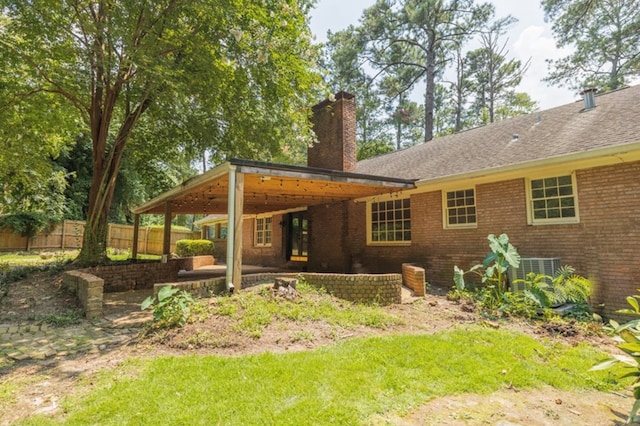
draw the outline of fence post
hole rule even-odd
[[[65,234],[66,224],[66,220],[63,220],[62,225],[61,242],[60,247],[62,251],[64,251],[65,243]]]

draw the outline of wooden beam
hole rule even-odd
[[[138,252],[139,230],[140,219],[139,214],[134,214],[134,219],[133,240],[132,253],[132,257],[135,261],[137,258]]]

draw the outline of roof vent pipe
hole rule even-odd
[[[594,88],[589,88],[584,90],[580,93],[583,96],[584,100],[584,110],[589,110],[596,107],[595,99],[595,95],[598,89]]]

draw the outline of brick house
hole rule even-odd
[[[355,172],[417,180],[416,189],[348,204],[346,253],[356,258],[365,269],[374,272],[398,271],[402,262],[416,262],[424,265],[430,284],[451,286],[453,265],[465,268],[480,262],[488,250],[486,235],[506,233],[523,256],[554,259],[575,267],[577,272],[592,279],[596,285],[593,298],[594,306],[606,315],[626,306],[625,297],[636,293],[640,280],[640,85],[596,96],[592,91],[585,92],[585,100],[465,131],[357,163]],[[325,243],[314,238],[317,221],[311,224],[312,241],[321,246]],[[340,263],[334,263],[331,268],[340,269]]]
[[[300,203],[294,207],[245,215],[242,224],[242,258],[245,263],[298,266],[317,272],[399,272],[402,263],[411,262],[425,266],[427,280],[434,285],[451,287],[454,264],[466,268],[481,261],[488,250],[486,235],[507,233],[523,257],[548,259],[574,266],[579,274],[589,277],[596,283],[592,305],[606,315],[626,306],[625,297],[636,293],[640,277],[640,85],[596,96],[593,91],[586,91],[584,101],[513,118],[440,138],[405,149],[359,162],[355,161],[355,98],[341,91],[334,101],[326,101],[314,107],[314,126],[319,142],[309,149],[308,164],[311,169],[334,170],[338,173],[403,180],[404,187],[379,191],[375,194],[332,202]]]

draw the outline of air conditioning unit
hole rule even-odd
[[[529,273],[541,274],[553,276],[560,267],[561,263],[560,258],[544,258],[522,257],[520,261],[520,265],[517,269],[512,267],[509,270],[509,275],[512,291],[519,291],[524,290],[524,284],[521,282],[513,284],[515,280],[525,279]]]

